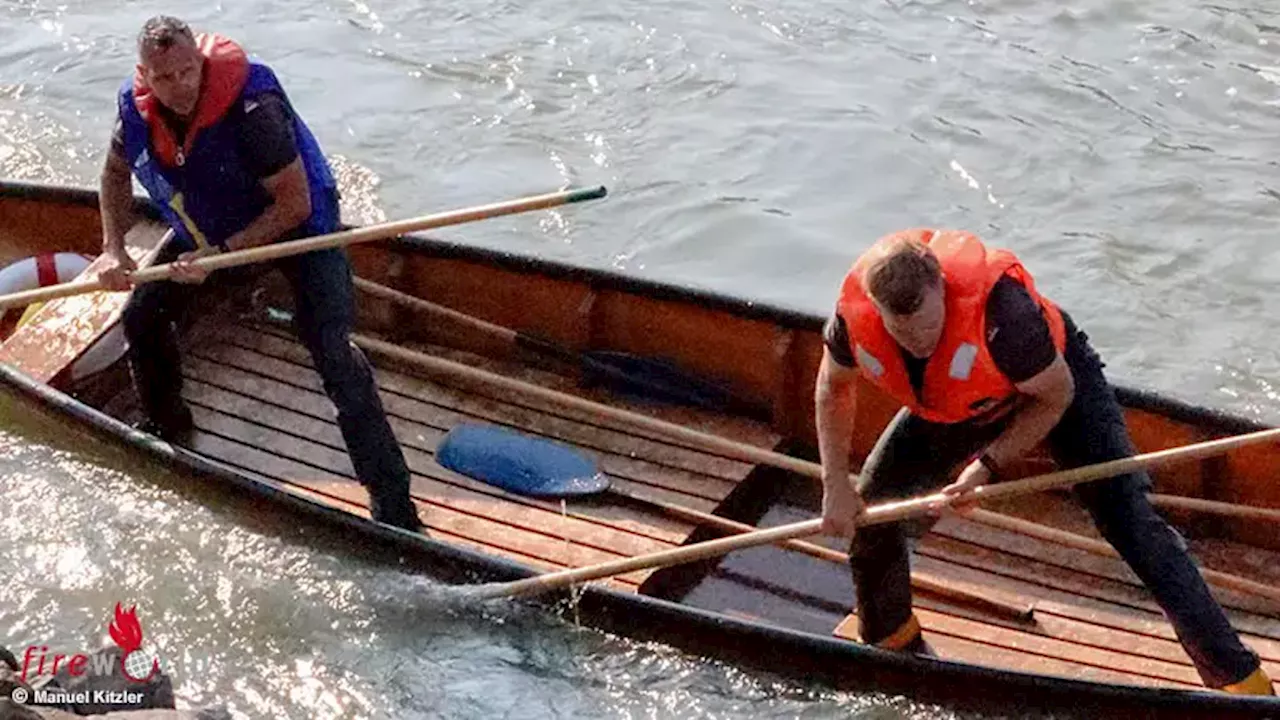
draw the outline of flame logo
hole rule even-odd
[[[141,648],[143,639],[143,632],[139,621],[136,616],[136,605],[124,612],[118,602],[115,608],[115,620],[107,627],[111,637],[121,649],[123,654],[120,659],[121,672],[132,682],[147,682],[156,674],[160,672],[159,659],[153,658],[150,670],[145,676],[136,676],[130,672],[130,666],[137,663],[130,663],[130,656]]]
[[[108,630],[111,637],[123,651],[127,654],[141,647],[143,636],[142,628],[136,616],[136,605],[132,607],[126,612],[122,610],[120,603],[116,603],[115,612],[115,619],[109,626]]]

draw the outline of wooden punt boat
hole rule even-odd
[[[672,505],[764,527],[816,516],[819,491],[814,480],[666,438],[625,423],[474,383],[458,384],[380,351],[371,351],[383,399],[414,474],[413,495],[431,529],[425,538],[369,522],[365,491],[355,483],[333,413],[303,348],[282,328],[251,312],[200,317],[186,333],[184,395],[195,411],[197,433],[176,447],[131,429],[139,414],[122,362],[83,378],[39,367],[50,342],[21,344],[19,331],[0,347],[0,376],[8,386],[82,424],[209,479],[345,525],[363,539],[405,546],[443,577],[459,581],[503,580],[669,548],[718,536],[722,530],[668,508]],[[1067,494],[1046,493],[974,518],[947,518],[914,549],[914,572],[934,581],[917,587],[917,608],[938,660],[884,652],[855,642],[851,579],[842,565],[779,547],[745,549],[714,560],[622,575],[581,594],[575,616],[597,627],[836,687],[901,693],[958,707],[1085,717],[1280,717],[1280,699],[1207,692],[1150,595],[1122,563],[1077,539],[1097,534]],[[658,357],[723,383],[758,412],[729,412],[647,403],[599,387],[581,388],[571,372],[554,372],[487,334],[366,294],[359,297],[361,334],[437,357],[450,358],[706,431],[753,446],[814,459],[812,392],[823,318],[727,297],[415,236],[351,248],[358,276],[575,350],[598,349]],[[445,432],[460,422],[489,422],[576,446],[614,478],[609,494],[563,503],[512,494],[442,468],[433,453]],[[1254,582],[1212,587],[1272,678],[1280,678],[1280,603],[1250,591],[1280,585],[1280,534],[1275,523],[1181,510],[1167,511],[1207,568]],[[0,182],[0,267],[37,254],[61,251],[96,254],[100,236],[96,193],[83,189]],[[1280,509],[1280,449],[1272,443],[1156,471],[1158,493]],[[1259,429],[1255,422],[1124,387],[1119,390],[1136,443],[1146,452]],[[864,388],[854,453],[864,456],[895,407]],[[1012,619],[951,596],[939,584],[1035,606],[1033,619]],[[63,338],[86,333],[75,314],[88,312],[83,300],[27,324],[51,323]],[[152,209],[139,200],[145,218],[130,236],[140,254],[162,234]],[[266,302],[287,307],[289,296],[267,281]],[[1046,471],[1048,462],[1031,458],[1020,472]],[[1048,524],[1059,534],[1026,534]]]

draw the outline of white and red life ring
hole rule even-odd
[[[76,253],[60,252],[56,253],[43,253],[14,262],[0,270],[0,294],[6,294],[48,286],[73,280],[90,265],[92,258]],[[111,329],[81,355],[70,369],[72,381],[82,379],[105,369],[123,357],[128,347],[122,324],[117,322]],[[14,325],[13,330],[24,325],[38,311],[43,303],[36,303],[28,306]]]

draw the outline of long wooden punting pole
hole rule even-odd
[[[512,582],[467,586],[464,592],[468,597],[487,599],[536,594],[638,570],[686,563],[720,555],[737,550],[821,533],[822,519],[813,519],[782,526],[595,565],[543,574]],[[1227,439],[1134,456],[1129,458],[1055,472],[1015,481],[981,487],[971,494],[978,501],[1011,498],[1059,488],[1130,472],[1175,458],[1198,457],[1210,452],[1280,438],[1280,428]],[[858,527],[893,522],[934,512],[952,502],[953,498],[936,493],[904,501],[882,504],[869,508],[854,520]]]
[[[792,457],[626,410],[425,354],[362,335],[354,335],[353,340],[370,351],[393,357],[428,371],[435,371],[454,378],[463,378],[483,385],[542,399],[562,406],[584,411],[654,433],[658,436],[685,442],[694,447],[750,462],[765,464],[817,479],[822,478],[822,470],[819,464]],[[1101,464],[1116,467],[1114,471],[1099,478],[1217,455],[1239,448],[1280,439],[1280,429],[1270,429],[1146,454]],[[1204,571],[1205,579],[1212,584],[1274,599],[1276,591],[1260,583],[1219,571]],[[429,312],[442,307],[421,299],[392,291],[376,293],[381,297]],[[992,497],[991,493],[1011,483],[981,488],[984,497]],[[446,315],[458,321],[469,316],[450,309]],[[502,327],[476,319],[476,327],[480,329]],[[366,291],[376,284],[366,280],[359,284]],[[1199,501],[1194,509],[1208,509],[1203,503],[1209,501]],[[1155,496],[1154,501],[1171,496]],[[1226,503],[1212,503],[1209,507]]]
[[[968,590],[959,584],[929,573],[914,571],[910,578],[914,588],[957,603],[965,604],[989,613],[1019,621],[1024,621],[1033,617],[1034,609],[1031,604],[1010,599],[989,591],[977,592]],[[430,302],[357,276],[355,280],[356,287],[377,297],[414,309],[426,311],[440,317],[446,318],[500,338],[514,347],[521,346],[520,336],[515,331]],[[759,528],[723,517],[637,494],[623,492],[615,488],[610,492],[654,507],[663,512],[691,522],[715,528],[723,532],[736,534],[754,531]],[[847,563],[849,559],[846,554],[816,544],[795,540],[778,543],[782,547],[833,562]],[[556,348],[556,354],[561,357],[571,351]]]
[[[369,351],[457,379],[461,379],[519,394],[543,399],[554,404],[617,419],[698,445],[719,450],[725,454],[821,478],[821,465],[755,447],[515,379],[356,333],[352,340]],[[980,501],[1036,493],[1159,466],[1217,455],[1238,448],[1280,440],[1280,427],[1189,445],[979,488],[968,496]],[[517,589],[477,591],[486,596],[532,592],[537,588],[546,590],[641,569],[690,562],[740,549],[809,536],[820,532],[821,520],[812,520],[679,548],[651,555],[639,556],[601,565],[558,572],[521,581]],[[952,498],[938,494],[912,501],[920,505],[894,505],[889,509],[860,516],[866,524],[894,521],[933,510],[951,502]],[[534,582],[548,577],[544,586]]]
[[[1280,509],[1250,506],[1203,499],[1153,493],[1149,493],[1148,497],[1154,505],[1170,509],[1189,510],[1245,519],[1260,520],[1280,523]]]
[[[501,339],[514,347],[534,345],[534,341],[511,329],[365,279],[356,277],[355,282],[357,288],[373,296],[459,323]],[[1280,523],[1280,509],[1256,507],[1201,499],[1151,493],[1147,497],[1158,507],[1187,510]],[[810,468],[803,467],[802,461],[780,456],[766,458],[759,453],[768,452],[740,444],[730,446],[731,441],[709,435],[693,438],[681,429],[667,436],[698,443],[701,448],[752,462],[760,462],[816,477]],[[670,434],[672,429],[659,424],[646,416],[620,410],[608,416],[632,425]],[[539,341],[535,349],[563,356],[571,351]]]
[[[191,262],[191,266],[209,271],[268,261],[308,252],[391,238],[403,234],[548,208],[605,197],[607,193],[604,185],[538,195],[421,216],[414,218],[365,226],[360,228],[204,257]],[[95,279],[75,281],[0,296],[0,310],[86,293],[104,290],[103,283]],[[169,279],[173,273],[172,262],[138,270],[132,274],[134,284]]]

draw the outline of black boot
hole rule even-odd
[[[383,488],[366,487],[369,493],[371,516],[376,521],[395,526],[413,532],[425,533],[425,526],[419,518],[416,506],[410,497],[407,477],[403,483],[396,483],[396,488]]]
[[[194,428],[194,421],[189,407],[183,400],[179,399],[162,410],[158,409],[149,413],[147,417],[136,425],[136,429],[154,435],[167,442],[176,443],[189,440]]]
[[[923,637],[922,635],[918,635],[914,640],[902,649],[904,652],[931,657],[937,657],[937,653],[934,650]]]

